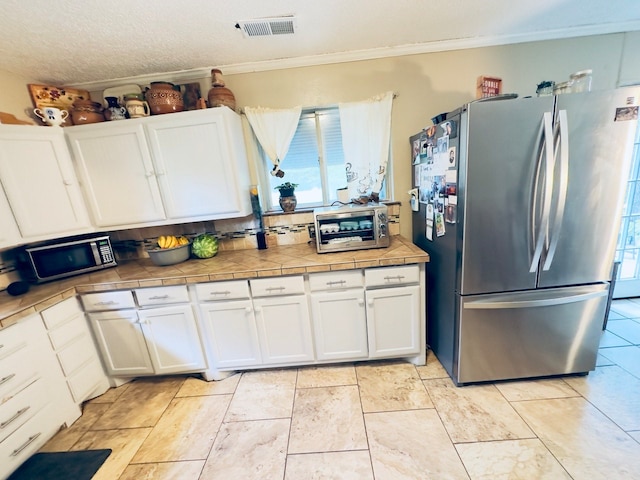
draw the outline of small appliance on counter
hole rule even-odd
[[[350,204],[342,206],[326,207],[314,209],[314,218],[317,252],[322,253],[387,247],[389,243],[388,228],[387,205],[377,204],[360,205]]]
[[[34,283],[41,283],[115,266],[117,265],[109,236],[99,236],[72,240],[64,242],[26,248],[25,251],[29,280]]]

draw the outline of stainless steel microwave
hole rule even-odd
[[[25,249],[31,280],[35,282],[40,283],[98,270],[117,265],[109,237],[101,236],[29,248]]]
[[[314,218],[317,252],[322,253],[387,247],[389,242],[387,206],[380,204],[357,205],[352,204],[342,206],[318,208],[314,210]]]

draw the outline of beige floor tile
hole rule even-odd
[[[177,392],[184,381],[182,377],[151,377],[133,381],[128,387],[102,416],[91,428],[93,430],[122,428],[150,427],[154,426]]]
[[[82,409],[82,416],[68,428],[63,428],[41,448],[41,451],[46,451],[50,452],[57,451],[66,451],[72,449],[73,445],[82,437],[110,406],[109,404],[91,403],[86,403]]]
[[[561,398],[579,396],[578,392],[573,389],[562,379],[539,379],[541,380],[500,382],[495,384],[496,387],[508,401],[514,401],[540,399],[555,398]]]
[[[622,347],[604,348],[600,350],[603,356],[612,361],[630,373],[640,379],[640,347],[636,346],[630,346],[628,347]]]
[[[436,411],[432,409],[395,412],[369,413],[364,415],[375,479],[411,480],[432,479],[468,479],[462,463],[441,422]]]
[[[142,463],[172,461],[199,460],[206,460],[223,418],[231,400],[231,395],[206,396],[178,398],[173,400],[135,456],[132,463]]]
[[[427,350],[427,356],[426,365],[422,366],[417,366],[416,368],[421,379],[447,378],[450,377],[435,355],[431,350]]]
[[[361,451],[336,452],[288,455],[286,466],[285,480],[327,480],[331,479],[350,480],[373,480],[372,466],[368,450]]]
[[[224,421],[228,422],[291,417],[297,372],[294,368],[286,370],[275,370],[248,372],[242,375]]]
[[[516,480],[549,479],[557,480],[572,479],[539,439],[526,439],[524,440],[515,440],[469,443],[459,444],[455,446],[472,480]]]
[[[626,431],[635,430],[640,430],[640,380],[617,366],[607,366],[598,368],[585,377],[575,377],[565,379],[569,384],[599,410],[611,419],[621,428]]]
[[[131,383],[127,383],[118,387],[111,388],[101,395],[90,400],[88,403],[112,403],[116,401],[127,389]]]
[[[627,433],[633,438],[640,444],[640,431],[635,431]]]
[[[308,367],[298,369],[297,388],[304,388],[323,387],[347,385],[353,385],[358,384],[354,365],[346,365],[344,366],[330,366]]]
[[[74,446],[73,450],[106,449],[110,449],[113,451],[91,480],[113,480],[118,478],[126,468],[139,448],[151,431],[151,428],[130,428],[128,429],[93,431],[88,431]]]
[[[607,358],[600,353],[598,353],[596,363],[596,367],[604,366],[615,365],[615,362]]]
[[[433,405],[420,379],[415,366],[408,363],[377,363],[369,365],[358,365],[356,369],[362,404],[362,408],[364,412],[388,411],[433,408]]]
[[[236,374],[219,381],[214,381],[208,382],[200,378],[192,377],[188,377],[178,392],[176,397],[182,397],[210,395],[233,394],[241,377],[241,374]]]
[[[205,462],[203,459],[199,461],[172,462],[129,465],[125,470],[118,480],[198,480]]]
[[[297,453],[323,452],[332,451],[358,450],[367,448],[367,441],[357,385],[349,386],[314,388],[296,390],[288,450],[288,454]]]
[[[290,419],[274,419],[243,422],[237,422],[223,424],[216,439],[201,476],[200,480],[216,480],[220,479],[229,480],[262,480],[283,478],[285,469],[287,443],[290,425]]]
[[[556,399],[515,402],[512,405],[531,427],[537,435],[573,478],[594,480],[599,479],[640,479],[640,445],[627,435],[615,424],[582,397],[576,398]]]
[[[494,385],[474,385],[462,387],[456,387],[450,379],[436,379],[423,381],[446,428],[454,443],[499,440],[510,440],[535,437],[533,433],[500,393]]]

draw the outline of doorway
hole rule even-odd
[[[634,145],[633,157],[622,215],[621,224],[616,250],[615,261],[619,263],[613,298],[619,298],[640,297],[640,147],[640,128],[638,128],[636,134]]]

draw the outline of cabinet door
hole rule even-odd
[[[90,223],[63,133],[61,128],[47,127],[34,127],[3,126],[0,130],[0,179],[22,237],[29,240],[43,239],[91,231]]]
[[[255,319],[251,300],[242,300],[240,301],[228,301],[205,303],[200,306],[207,333],[207,340],[213,348],[217,368],[231,368],[258,365],[262,362]]]
[[[168,217],[173,219],[196,218],[200,217],[210,219],[246,216],[251,213],[249,206],[248,177],[242,173],[248,164],[243,142],[238,145],[238,139],[242,140],[242,129],[236,114],[225,108],[217,108],[172,115],[150,118],[145,124],[163,200]]]
[[[318,360],[352,360],[368,358],[366,316],[363,290],[348,290],[339,292],[317,292],[311,294],[311,307],[317,356]]]
[[[309,312],[305,296],[296,295],[290,296],[253,299],[262,356],[263,364],[283,364],[307,361],[312,361],[314,357]]]
[[[94,224],[99,227],[127,225],[164,220],[166,218],[149,150],[142,125],[137,119],[125,121],[69,127],[67,134],[88,204],[93,217]]]
[[[12,212],[2,188],[0,186],[0,249],[17,245],[22,242],[20,234]]]
[[[103,359],[104,365],[110,375],[126,375],[149,374],[153,373],[153,369],[143,334],[141,326],[138,322],[138,317],[135,310],[122,310],[89,314],[89,318]]]
[[[156,374],[165,374],[201,370],[206,368],[199,334],[191,305],[179,305],[168,307],[164,307],[138,311],[142,327],[150,354],[152,363]]]
[[[420,349],[420,287],[417,285],[366,291],[367,326],[368,330],[369,358],[381,358],[407,355],[419,353]]]

